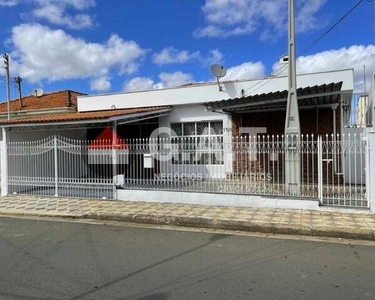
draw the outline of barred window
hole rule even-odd
[[[173,153],[172,164],[200,165],[221,165],[224,163],[223,142],[223,121],[206,121],[204,122],[171,123],[171,128],[176,134],[176,136],[172,137]]]

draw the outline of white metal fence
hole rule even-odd
[[[8,171],[9,193],[41,195],[50,195],[70,197],[99,198],[113,198],[114,193],[113,188],[112,151],[110,141],[98,141],[76,140],[53,136],[39,141],[23,142],[9,142],[7,146],[8,164]]]
[[[319,198],[322,204],[342,206],[361,207],[367,207],[365,170],[366,156],[366,141],[362,136],[352,135],[345,136],[337,135],[327,135],[323,137],[318,137],[311,135],[302,135],[294,147],[289,147],[283,136],[262,136],[233,138],[231,142],[226,143],[219,137],[189,138],[176,137],[169,139],[133,139],[125,141],[129,148],[129,164],[125,166],[123,189],[142,189],[237,194],[283,196],[313,198]],[[301,178],[292,182],[286,182],[286,159],[300,160],[299,170],[288,170],[292,173],[292,178]]]
[[[8,159],[9,193],[65,196],[69,197],[106,198],[110,199],[115,197],[115,188],[114,176],[119,174],[122,181],[117,188],[132,189],[161,190],[226,194],[262,195],[313,198],[321,200],[321,204],[356,207],[367,207],[366,182],[367,142],[361,135],[330,135],[319,137],[311,135],[301,135],[292,147],[283,136],[234,137],[230,142],[224,142],[222,137],[176,137],[161,139],[135,139],[116,141],[99,141],[73,140],[55,136],[38,141],[28,142],[10,142],[7,146]],[[296,170],[286,170],[288,164],[284,163],[289,159],[300,161]],[[285,176],[287,172],[293,176]]]

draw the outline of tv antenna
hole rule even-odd
[[[227,72],[224,66],[217,64],[213,64],[210,69],[211,69],[212,74],[216,77],[219,88],[219,91],[222,91],[222,88],[220,83],[219,78],[221,78],[225,76]]]

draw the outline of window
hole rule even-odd
[[[197,122],[175,123],[171,124],[171,129],[176,133],[176,137],[172,137],[173,153],[172,164],[221,165],[224,163],[223,144],[223,121],[207,121],[205,122]]]

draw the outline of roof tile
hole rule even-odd
[[[150,112],[157,111],[163,109],[170,108],[166,106],[160,106],[158,107],[137,108],[127,109],[122,109],[102,111],[86,112],[76,112],[64,113],[49,115],[37,116],[22,118],[16,118],[9,120],[0,120],[0,125],[18,124],[27,123],[27,124],[34,123],[45,123],[64,122],[73,121],[96,120],[105,119],[118,116],[128,115],[145,112]]]
[[[77,107],[77,96],[80,95],[85,95],[85,94],[78,92],[67,90],[63,91],[59,91],[47,93],[39,97],[36,97],[32,95],[24,97],[22,99],[23,106],[20,107],[19,99],[14,99],[10,101],[10,112],[20,111],[33,110],[54,108],[71,107]],[[2,102],[4,103],[0,103],[0,113],[7,112],[7,102]],[[69,104],[69,97],[71,102],[69,106]]]

